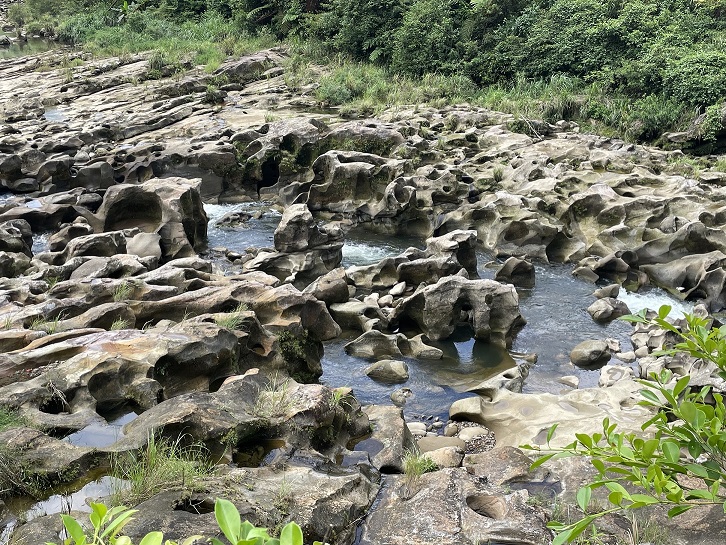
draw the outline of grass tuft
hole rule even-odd
[[[207,449],[199,443],[184,447],[181,437],[175,441],[156,437],[152,434],[144,448],[138,451],[115,454],[111,459],[111,475],[129,484],[113,493],[111,499],[112,505],[137,505],[160,492],[171,489],[194,489],[202,478],[211,475],[215,466],[209,461]]]

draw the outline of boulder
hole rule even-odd
[[[533,265],[528,261],[514,257],[509,257],[497,271],[494,279],[499,282],[508,283],[512,284],[517,287],[524,288],[533,288],[535,284],[535,270]]]
[[[420,287],[409,297],[403,299],[396,309],[395,318],[399,321],[404,319],[413,321],[427,337],[433,340],[447,339],[461,323],[471,326],[475,338],[488,341],[499,346],[510,346],[515,334],[526,322],[519,312],[518,297],[513,287],[490,280],[469,280],[460,276],[451,276],[442,279],[434,284]]]
[[[573,364],[578,367],[589,370],[598,369],[604,366],[611,358],[611,351],[606,341],[598,340],[588,340],[580,343],[570,352],[570,359]]]
[[[138,185],[122,184],[115,185],[106,190],[103,202],[94,217],[90,222],[99,233],[135,227],[144,233],[154,233],[159,235],[163,259],[168,260],[195,255],[195,249],[201,248],[205,241],[207,230],[207,217],[204,211],[199,191],[201,180],[196,179],[192,180],[171,177],[162,179],[155,178]]]
[[[602,323],[607,323],[623,316],[630,314],[630,310],[624,302],[610,297],[604,297],[599,299],[589,306],[587,310],[595,322]]]
[[[546,529],[544,515],[526,504],[526,492],[522,491],[506,494],[496,491],[462,468],[450,468],[422,475],[418,480],[406,482],[405,477],[388,477],[388,486],[384,487],[377,507],[365,520],[360,541],[361,545],[409,545],[414,535],[416,543],[421,545],[447,543],[466,545],[491,542],[514,543],[525,545],[538,545],[550,540],[550,532]]]
[[[392,384],[405,383],[409,377],[407,365],[403,361],[395,360],[379,360],[365,369],[365,374],[369,377],[377,381]]]

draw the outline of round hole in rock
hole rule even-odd
[[[173,504],[173,509],[176,511],[185,511],[192,514],[205,514],[214,512],[214,501],[210,498],[196,498],[193,497],[189,498],[182,498]]]
[[[496,520],[503,520],[506,516],[508,510],[504,499],[500,496],[481,494],[483,495],[476,495],[468,496],[466,500],[468,507],[480,515],[489,518]]]

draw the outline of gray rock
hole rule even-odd
[[[570,352],[570,359],[573,364],[578,367],[589,370],[602,368],[611,358],[611,353],[606,341],[600,340],[588,340],[580,343]]]
[[[408,371],[408,367],[403,361],[397,360],[381,360],[369,366],[365,370],[365,374],[372,379],[382,382],[393,384],[402,383],[407,381],[409,377]]]

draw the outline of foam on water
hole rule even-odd
[[[636,313],[643,309],[648,309],[656,311],[663,305],[669,305],[671,308],[670,318],[682,318],[684,314],[692,312],[694,304],[690,302],[680,300],[661,289],[655,288],[642,293],[621,290],[618,299],[626,303],[631,312]]]

